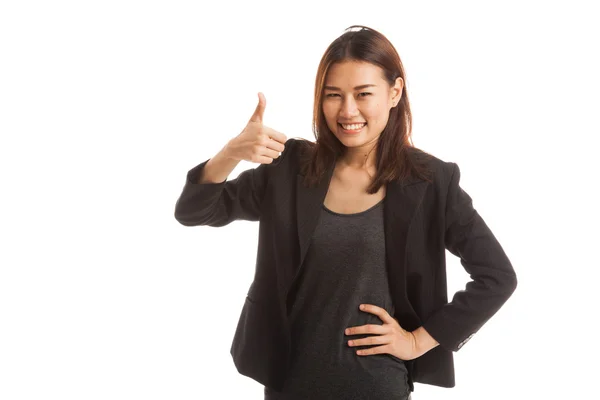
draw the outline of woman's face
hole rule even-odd
[[[328,71],[325,81],[322,106],[326,121],[329,128],[342,144],[348,147],[367,147],[376,142],[388,122],[390,109],[398,102],[402,95],[403,83],[402,78],[398,78],[394,87],[390,87],[383,77],[383,70],[378,66],[363,61],[344,61],[332,65]],[[346,131],[341,124],[367,124],[362,127],[350,126],[350,130]]]

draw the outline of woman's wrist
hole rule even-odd
[[[415,338],[416,355],[415,358],[417,358],[439,345],[439,344],[422,326],[411,332]]]

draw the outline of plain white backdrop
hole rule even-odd
[[[414,145],[461,167],[461,184],[506,251],[518,275],[519,287],[506,304],[455,356],[456,387],[449,389],[416,383],[413,399],[543,399],[592,398],[597,392],[597,348],[599,244],[597,138],[599,130],[597,16],[592,11],[592,1],[508,1],[496,2],[338,1],[310,3],[252,2],[124,1],[5,1],[0,4],[0,231],[0,399],[263,399],[263,386],[236,372],[229,350],[244,299],[254,274],[259,222],[238,221],[221,228],[181,226],[174,218],[173,211],[189,169],[213,156],[246,125],[257,104],[259,90],[267,97],[264,124],[285,134],[314,140],[311,128],[314,82],[317,65],[326,47],[352,24],[363,24],[383,32],[397,48],[407,72],[406,88],[414,114]],[[457,258],[448,252],[449,298],[470,279]],[[241,162],[228,179],[258,164]]]

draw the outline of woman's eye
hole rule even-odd
[[[331,97],[338,96],[338,94],[336,93],[329,93],[331,94],[327,94],[326,97]],[[360,95],[358,96],[363,95],[372,95],[372,93],[368,92],[362,92],[358,94]],[[367,96],[363,96],[361,97],[365,97]]]

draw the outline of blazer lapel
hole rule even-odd
[[[406,245],[410,226],[416,211],[423,198],[428,182],[417,178],[413,177],[403,182],[397,181],[390,182],[387,186],[384,202],[384,225],[385,233],[387,266],[391,292],[394,297],[396,314],[402,314],[406,313],[416,315],[409,302],[407,295],[405,266],[406,254]],[[323,203],[329,187],[335,166],[335,159],[328,168],[323,178],[316,187],[306,188],[302,185],[303,175],[297,173],[296,182],[297,224],[300,253],[300,260],[290,286],[294,283],[300,272],[315,229],[317,225]]]
[[[313,234],[316,227],[322,206],[328,190],[335,166],[335,161],[328,168],[323,178],[316,187],[305,188],[301,183],[305,175],[297,174],[296,191],[297,217],[297,223],[300,252],[300,262],[295,275],[296,277],[302,265]]]
[[[397,181],[388,184],[384,204],[384,218],[388,279],[394,305],[394,313],[403,323],[403,328],[412,330],[422,325],[408,298],[409,288],[407,284],[406,262],[407,256],[407,243],[411,225],[424,196],[428,182],[414,177],[402,184]],[[421,230],[415,229],[417,235]]]

